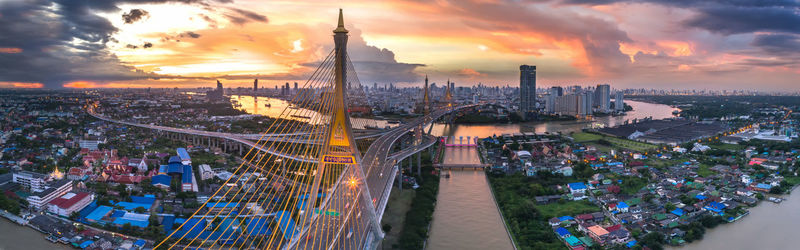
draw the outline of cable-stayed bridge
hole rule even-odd
[[[394,179],[398,172],[396,163],[433,145],[437,138],[422,133],[424,127],[453,112],[474,106],[452,106],[448,88],[446,103],[435,110],[430,106],[426,84],[424,103],[425,115],[375,136],[374,141],[358,140],[348,108],[352,103],[365,102],[366,97],[347,53],[348,30],[344,26],[343,16],[340,10],[337,28],[333,31],[335,47],[291,101],[302,109],[287,108],[272,123],[244,155],[242,163],[208,201],[169,234],[156,248],[253,249],[374,249],[384,235],[379,223],[383,214]],[[397,150],[396,143],[411,132],[415,132],[413,143]],[[220,134],[205,134],[209,136],[227,137],[248,141],[239,136]],[[297,122],[291,117],[308,117],[306,122]]]

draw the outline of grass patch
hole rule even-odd
[[[641,142],[624,139],[617,138],[613,137],[605,137],[604,139],[610,142],[615,146],[632,150],[642,152],[651,150],[659,148],[657,145]]]
[[[730,144],[722,143],[718,143],[716,144],[710,144],[709,147],[711,147],[713,149],[726,150],[738,152],[743,150],[747,147],[746,146],[737,144]]]
[[[595,212],[601,211],[601,209],[594,204],[588,201],[561,201],[553,203],[544,205],[534,205],[539,211],[543,218],[548,218],[564,216],[574,216],[580,214]]]
[[[403,228],[403,222],[405,221],[406,215],[411,206],[411,203],[415,194],[414,190],[410,189],[405,189],[401,191],[398,189],[392,189],[388,202],[385,213],[381,222],[382,226],[387,225],[391,226],[391,230],[386,235],[381,244],[385,244],[385,246],[391,246],[396,245]]]
[[[591,133],[581,132],[579,133],[574,133],[572,136],[575,142],[584,142],[595,141],[603,138],[603,136],[601,135]]]
[[[598,148],[598,150],[605,149],[610,151],[609,145],[603,145],[610,143],[612,147],[628,149],[634,151],[643,152],[659,148],[659,146],[652,144],[630,140],[613,137],[594,133],[581,132],[572,134],[573,141],[580,143],[585,143],[590,144]]]
[[[711,170],[709,169],[713,166],[706,164],[700,164],[700,165],[697,171],[697,174],[703,177],[707,177],[712,175],[715,173]]]
[[[784,177],[784,181],[786,181],[790,186],[794,186],[800,184],[800,176],[791,176],[787,177]]]

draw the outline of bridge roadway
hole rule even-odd
[[[285,137],[296,136],[307,136],[311,134],[310,132],[287,133],[275,134],[238,134],[198,130],[170,127],[156,125],[136,123],[113,119],[99,114],[95,113],[92,108],[88,108],[87,113],[96,118],[104,121],[155,130],[189,135],[194,136],[210,137],[228,140],[240,143],[259,150],[265,153],[272,154],[284,158],[291,159],[297,161],[312,163],[317,161],[314,157],[308,157],[292,155],[285,152],[282,152],[258,145],[257,140],[266,141],[284,142],[297,143],[319,143],[301,138],[296,138],[288,139]],[[369,134],[357,136],[355,139],[363,139],[377,137],[389,132],[389,130],[373,134]]]
[[[316,216],[290,244],[287,248],[292,249],[296,248],[311,249],[325,248],[330,249],[375,249],[373,236],[370,232],[370,218],[363,213],[371,213],[365,209],[374,209],[378,223],[381,219],[398,169],[396,163],[435,144],[436,138],[432,136],[426,136],[423,143],[402,150],[396,153],[390,154],[398,139],[418,126],[425,126],[437,120],[448,113],[475,106],[477,105],[466,105],[448,109],[441,109],[390,130],[372,143],[362,158],[361,164],[364,170],[367,187],[369,194],[363,194],[360,189],[354,190],[344,185],[337,184],[333,187],[334,191],[321,205],[322,210],[335,209],[329,202],[345,196],[353,196],[350,200],[353,204],[348,203],[343,207],[347,210],[338,219],[325,215]],[[363,195],[369,195],[372,199],[372,204],[363,204]],[[328,225],[316,225],[327,219]]]

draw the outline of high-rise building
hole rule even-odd
[[[621,112],[619,111],[624,111],[624,95],[622,91],[617,91],[615,94],[615,111]]]
[[[595,92],[589,91],[583,91],[585,92],[579,94],[579,106],[578,115],[584,116],[588,116],[593,115],[594,93]]]
[[[526,114],[535,110],[536,106],[536,66],[524,65],[520,65],[520,110]]]
[[[255,79],[253,85],[253,91],[256,92],[258,91],[258,79]]]
[[[555,96],[562,96],[564,93],[563,88],[559,86],[554,86],[553,88],[552,86],[549,93],[552,94],[550,95],[555,94]]]
[[[600,112],[610,112],[610,85],[606,84],[598,84],[595,90],[594,106],[597,107]]]

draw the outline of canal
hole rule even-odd
[[[514,249],[492,196],[487,180],[483,171],[464,170],[466,171],[448,171],[450,178],[440,178],[439,191],[428,241],[426,247],[431,250],[448,249]],[[445,149],[444,164],[473,164],[480,163],[478,152],[474,147],[451,147]]]

